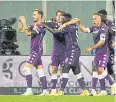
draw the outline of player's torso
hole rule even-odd
[[[114,26],[115,28],[115,24],[110,20],[105,20],[105,24],[111,29],[115,29]],[[111,34],[110,33],[109,31],[108,34],[108,42],[110,46],[115,39],[114,38],[115,36]]]
[[[66,47],[67,51],[69,52],[75,49],[79,48],[78,43],[77,39],[78,41],[77,33],[77,27],[73,25],[69,26],[72,27],[74,27],[72,31],[67,33],[66,35],[65,33],[65,37]]]
[[[94,44],[97,44],[100,40],[100,36],[102,32],[101,31],[102,27],[94,27],[93,30],[93,36]],[[97,48],[95,52],[96,54],[101,53],[107,53],[108,51],[108,34],[106,34],[106,38],[105,42],[101,47]]]
[[[42,43],[43,45],[42,41],[43,43],[43,38],[45,34],[45,32],[46,32],[44,28],[41,30],[45,31],[43,33],[35,34],[31,36],[31,49],[35,50],[38,49],[42,49]],[[39,29],[39,26],[38,27]]]
[[[65,52],[66,48],[65,39],[63,34],[62,33],[58,35],[53,35],[53,49],[55,53],[61,53]],[[58,29],[59,27],[56,22],[55,25],[53,29]]]

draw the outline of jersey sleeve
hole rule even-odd
[[[51,21],[44,21],[44,23],[48,26],[52,28],[55,28],[55,22]]]
[[[108,30],[104,27],[102,27],[100,33],[100,40],[104,40],[105,42],[108,32]]]
[[[88,28],[87,27],[88,33],[93,32],[93,30],[94,26],[92,26]]]

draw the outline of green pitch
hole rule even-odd
[[[115,96],[0,96],[0,102],[116,102],[115,100]]]

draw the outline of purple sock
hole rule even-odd
[[[98,80],[98,78],[93,77],[92,80],[92,89],[96,89],[97,84]]]
[[[78,82],[82,89],[85,90],[86,90],[86,85],[84,79],[84,77],[80,77],[82,78],[78,79]]]
[[[111,84],[109,85],[113,85],[114,84],[113,80],[112,80],[110,75],[108,73],[105,78],[106,78],[106,80]]]
[[[27,84],[28,88],[32,88],[32,75],[30,74],[31,75],[26,75]]]
[[[62,78],[61,87],[61,91],[64,91],[65,88],[69,78]]]
[[[100,88],[101,90],[105,90],[105,78],[101,78],[103,79],[99,79],[100,84]]]
[[[40,77],[40,81],[43,89],[47,89],[47,83],[46,76],[42,76],[44,77]]]

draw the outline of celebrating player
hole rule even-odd
[[[62,72],[62,81],[60,91],[58,91],[57,95],[64,95],[64,90],[68,81],[69,77],[69,72],[71,68],[73,72],[76,76],[79,84],[83,90],[84,91],[80,94],[84,96],[89,95],[89,93],[86,89],[86,87],[85,83],[84,78],[80,70],[79,60],[80,54],[80,48],[79,48],[76,35],[77,31],[77,26],[73,25],[71,25],[65,28],[61,31],[55,30],[52,29],[52,33],[53,31],[55,35],[58,35],[62,33],[62,35],[64,35],[66,45],[66,49],[65,60]],[[70,20],[71,20],[71,15],[67,13],[64,13],[63,15],[64,23]]]
[[[106,30],[108,30],[108,34],[107,35],[109,39],[109,32],[113,34],[110,35],[114,35],[115,34],[113,30],[111,28],[114,28],[113,22],[110,26],[110,28],[108,28],[104,23],[104,17],[102,15],[98,14],[97,13],[97,16],[101,16],[102,19],[101,24],[103,24],[98,26],[98,28],[96,25],[95,28],[96,29],[98,29],[99,28],[98,32],[100,29],[99,27],[103,26],[105,26]],[[98,74],[95,72],[93,72],[92,85],[92,95],[96,95],[96,90],[95,92],[97,82],[98,80]],[[59,30],[63,29],[65,27],[70,24],[75,24],[79,22],[79,19],[77,18],[75,18],[70,21],[66,23],[61,26],[60,26]],[[109,76],[109,74],[106,78],[109,82],[111,86],[111,94],[114,94],[115,92],[115,84],[114,83]],[[98,21],[98,17],[95,17],[96,15],[92,16],[94,17],[93,21],[94,24],[95,22],[95,25],[99,22]],[[83,27],[81,23],[80,22],[81,26],[81,30],[84,32],[88,32],[88,29],[84,28],[84,25]],[[104,94],[105,96],[106,92],[104,91],[102,91],[101,90],[100,95],[103,95]],[[109,46],[108,39],[103,39],[108,42],[106,43],[108,44],[106,44],[109,49]],[[97,52],[97,49],[103,50],[99,48],[94,48],[96,49],[96,53],[100,51],[98,50]],[[101,69],[107,67],[105,66],[101,66],[101,64],[99,65],[103,68],[99,68]],[[107,62],[106,60],[106,62],[104,61],[103,61],[105,65]],[[107,51],[106,54],[110,52],[108,51]],[[97,53],[96,57],[98,55]],[[104,43],[103,46],[104,48]],[[95,66],[98,67],[100,66]],[[94,29],[94,26],[93,27]],[[102,55],[102,52],[101,53]],[[109,60],[109,57],[108,58]]]
[[[53,35],[53,43],[52,58],[52,64],[51,62],[52,70],[52,74],[51,79],[52,89],[50,95],[55,95],[56,94],[56,90],[57,78],[57,73],[59,65],[60,65],[60,69],[62,73],[62,68],[65,55],[66,46],[65,45],[65,41],[62,39],[64,38],[56,35],[54,35],[54,33],[52,33]],[[56,13],[56,19],[55,17],[54,21],[48,21],[44,23],[49,27],[53,29],[58,29],[58,26],[59,28],[62,24],[62,17],[61,17],[64,13],[64,11],[58,10]]]
[[[115,30],[114,32],[115,28],[115,25],[113,21],[112,23],[112,21],[107,19],[107,11],[103,9],[97,12],[100,13],[103,17],[105,25],[107,26],[109,30],[109,34],[107,35],[109,35],[108,40],[109,45],[108,43],[109,46],[110,54],[107,66],[108,72],[109,74],[113,76],[114,80],[115,79],[115,75],[113,75],[114,71],[113,73],[114,58],[114,50],[112,45],[115,40]]]
[[[94,24],[93,26],[89,28],[85,28],[81,22],[80,23],[80,28],[82,32],[92,32],[93,34],[93,38],[95,45],[92,46],[86,49],[86,52],[88,52],[94,49],[96,50],[95,53],[96,54],[94,60],[95,65],[97,72],[95,72],[95,69],[93,73],[92,86],[93,89],[92,92],[94,96],[96,93],[95,89],[94,91],[94,86],[96,86],[97,80],[97,78],[99,78],[100,86],[101,90],[99,94],[98,95],[102,96],[107,95],[107,93],[105,89],[105,79],[109,81],[113,85],[114,83],[110,76],[105,69],[107,66],[109,56],[110,52],[109,54],[108,41],[108,30],[106,26],[104,26],[103,19],[103,17],[98,13],[97,13],[93,15],[93,24]]]
[[[39,9],[35,9],[33,13],[33,22],[35,23],[31,24],[33,25],[27,26],[26,21],[24,16],[21,16],[19,19],[20,23],[19,21],[18,27],[19,31],[26,33],[27,36],[31,36],[31,42],[30,55],[24,67],[25,74],[27,82],[27,85],[28,87],[26,91],[23,95],[30,95],[34,94],[32,92],[32,76],[31,69],[34,65],[37,68],[38,74],[39,77],[42,85],[43,91],[44,92],[40,95],[48,95],[49,93],[47,89],[47,84],[46,77],[44,73],[41,57],[43,52],[43,47],[42,47],[43,45],[42,44],[43,38],[45,34],[45,30],[42,25],[42,23],[43,11]]]

